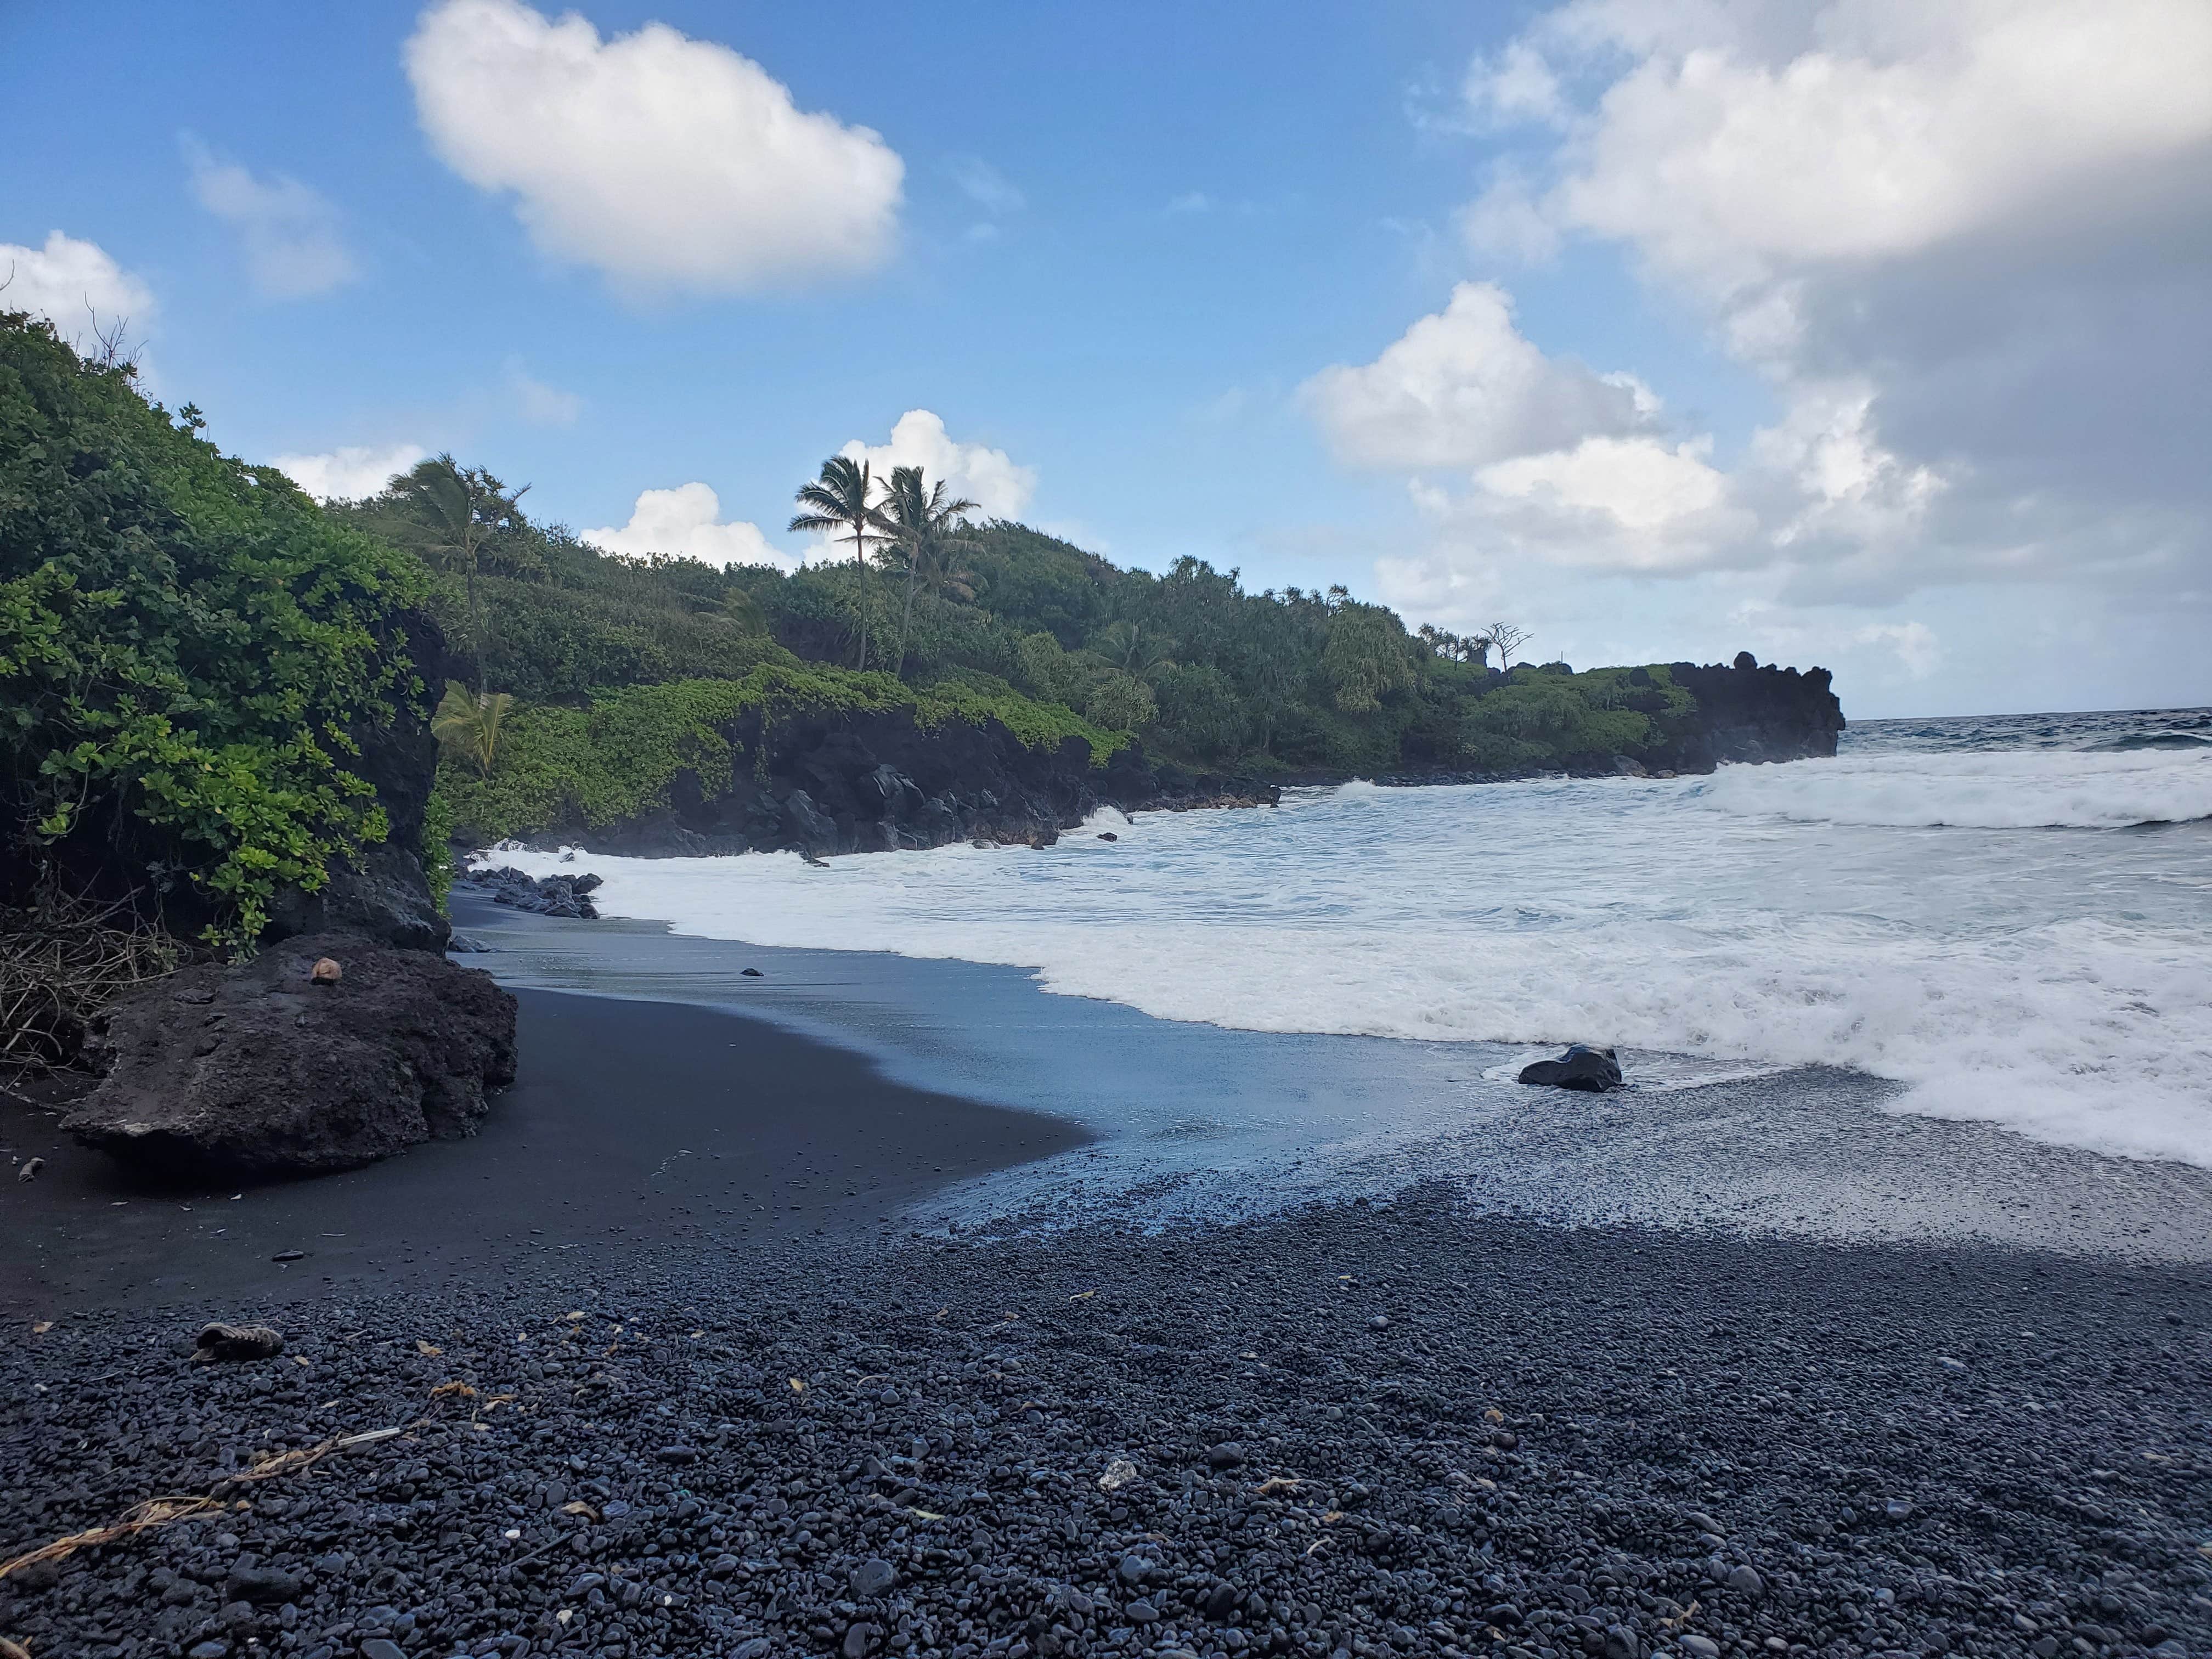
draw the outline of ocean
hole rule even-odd
[[[1809,1066],[1888,1082],[1885,1111],[1991,1124],[2036,1140],[2117,1157],[2212,1167],[2212,710],[1862,721],[1832,760],[1724,768],[1712,775],[1396,789],[1362,782],[1287,793],[1280,810],[1098,816],[1051,849],[954,848],[805,864],[794,854],[643,860],[588,855],[605,915],[666,921],[676,934],[813,951],[876,952],[1018,967],[1047,994],[1121,1004],[1164,1022],[1477,1048],[1482,1080],[1506,1085],[1522,1062],[1573,1040],[1618,1045],[1635,1094],[1693,1091]],[[540,875],[564,867],[562,854],[511,852],[501,858]]]

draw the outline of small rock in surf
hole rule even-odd
[[[1559,1059],[1534,1062],[1524,1067],[1516,1077],[1519,1084],[1553,1086],[1583,1091],[1601,1092],[1626,1086],[1614,1050],[1609,1047],[1577,1044],[1570,1046]]]

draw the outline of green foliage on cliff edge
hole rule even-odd
[[[248,466],[200,439],[195,410],[175,419],[141,395],[130,367],[81,359],[42,319],[0,312],[0,789],[6,793],[0,901],[23,904],[58,889],[130,886],[167,916],[187,911],[211,941],[244,944],[258,935],[281,886],[319,887],[331,859],[384,838],[389,828],[368,785],[350,769],[353,729],[392,719],[400,702],[421,693],[401,629],[401,613],[427,592],[417,561],[330,518],[274,469]]]
[[[1572,673],[1541,667],[1516,669],[1504,683],[1474,702],[1461,723],[1462,751],[1474,769],[1504,772],[1616,755],[1637,756],[1676,735],[1696,713],[1696,699],[1675,683],[1668,667],[1656,664],[1644,669],[1608,668]]]
[[[954,680],[916,690],[887,674],[828,668],[766,665],[735,679],[692,679],[608,692],[586,708],[535,704],[517,709],[502,731],[499,761],[489,778],[449,759],[441,768],[435,811],[462,836],[482,842],[571,823],[601,826],[667,805],[669,785],[684,771],[694,772],[709,796],[729,787],[741,755],[727,728],[757,714],[770,731],[781,717],[879,714],[908,708],[919,725],[933,728],[957,720],[979,726],[995,720],[1027,747],[1050,751],[1071,737],[1083,740],[1096,766],[1131,741],[1127,732],[1104,731],[1062,708],[1038,703],[1003,688]]]

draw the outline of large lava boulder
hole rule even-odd
[[[1624,1077],[1613,1048],[1578,1044],[1570,1046],[1559,1059],[1533,1062],[1518,1073],[1517,1081],[1522,1085],[1548,1085],[1583,1091],[1601,1092],[1624,1087]]]
[[[424,951],[394,948],[352,935],[319,934],[283,940],[244,965],[191,967],[110,1008],[101,1040],[112,1060],[106,1079],[63,1125],[80,1140],[158,1173],[313,1173],[357,1166],[426,1140],[472,1135],[487,1111],[487,1093],[514,1078],[516,1001],[486,975]]]

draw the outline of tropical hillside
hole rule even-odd
[[[882,478],[840,457],[799,490],[794,528],[821,532],[842,554],[787,574],[769,567],[718,568],[684,557],[624,558],[593,549],[562,526],[532,520],[518,489],[442,457],[422,464],[374,498],[330,507],[333,520],[421,555],[435,573],[432,605],[453,653],[448,672],[474,693],[513,697],[500,715],[519,741],[535,709],[599,707],[641,687],[743,679],[763,668],[812,666],[886,675],[912,692],[1005,706],[1046,705],[1095,730],[1134,735],[1154,758],[1266,776],[1320,776],[1426,770],[1514,771],[1644,750],[1692,706],[1663,667],[1574,675],[1562,665],[1493,666],[1497,640],[1407,628],[1390,609],[1353,599],[1346,590],[1246,592],[1237,574],[1185,557],[1161,574],[1127,568],[1021,523],[970,520],[967,504],[908,468]]]

